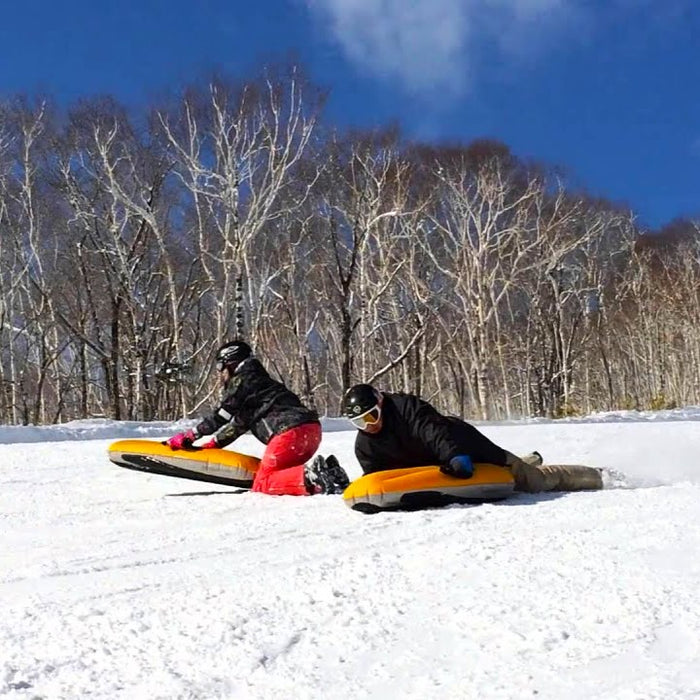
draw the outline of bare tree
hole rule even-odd
[[[232,302],[237,280],[243,280],[247,311],[251,318],[252,343],[256,344],[263,298],[269,286],[280,273],[272,260],[263,258],[261,239],[288,215],[290,209],[302,206],[311,182],[304,188],[296,187],[294,175],[312,135],[320,102],[317,95],[304,95],[305,81],[295,68],[284,75],[265,74],[259,80],[244,84],[237,88],[219,81],[211,83],[207,95],[193,89],[185,98],[178,116],[160,112],[159,120],[175,162],[175,172],[187,192],[192,208],[183,242],[192,255],[200,261],[205,288],[212,301],[210,310],[214,323],[214,343],[225,339],[233,330],[236,310]]]
[[[331,302],[322,319],[327,341],[332,343],[337,364],[337,391],[341,397],[356,379],[376,379],[404,361],[410,348],[421,336],[422,330],[417,328],[407,341],[396,333],[392,334],[393,343],[387,342],[387,333],[397,325],[396,307],[386,303],[405,263],[397,254],[404,234],[400,221],[407,213],[407,165],[400,157],[395,146],[395,133],[361,134],[349,139],[332,138],[327,145],[327,166],[316,192],[317,200],[319,235],[327,240],[329,246],[322,262],[324,293]],[[382,344],[387,356],[373,351],[376,344]]]
[[[489,417],[492,398],[491,356],[503,332],[500,328],[500,313],[516,280],[516,274],[532,264],[531,258],[536,242],[529,229],[531,222],[530,211],[542,185],[535,179],[521,183],[509,163],[495,156],[478,165],[475,172],[466,159],[455,169],[445,170],[438,166],[435,176],[438,184],[424,240],[426,250],[437,270],[451,282],[456,327],[454,337],[455,355],[463,376],[471,380],[479,416],[484,419]]]

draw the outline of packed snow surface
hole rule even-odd
[[[0,698],[261,698],[287,699],[438,698],[667,699],[700,697],[700,407],[657,413],[607,413],[562,422],[528,421],[478,424],[489,437],[513,452],[541,451],[546,462],[587,464],[615,470],[605,491],[573,494],[518,495],[502,503],[366,516],[346,508],[340,496],[272,497],[217,485],[125,470],[108,462],[107,449],[112,440],[130,437],[161,439],[186,424],[81,421],[53,427],[0,427]],[[354,433],[343,420],[326,419],[321,453],[336,453],[353,479],[361,474],[353,452]],[[247,435],[232,447],[259,456],[263,446]]]

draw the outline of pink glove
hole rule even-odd
[[[205,443],[200,446],[201,449],[206,449],[219,448],[219,446],[217,442],[215,437],[214,437]]]
[[[180,433],[166,440],[166,444],[172,449],[175,450],[191,448],[193,443],[198,438],[194,431],[190,429],[182,433]]]

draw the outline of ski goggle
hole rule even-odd
[[[218,357],[216,360],[216,369],[221,373],[225,368],[230,367],[236,364],[236,362],[232,360],[231,356]]]
[[[381,417],[381,409],[379,405],[376,405],[360,415],[350,418],[350,421],[355,428],[363,430],[369,425],[374,425],[378,423]]]

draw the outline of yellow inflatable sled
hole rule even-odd
[[[229,485],[244,488],[250,488],[259,465],[259,458],[223,449],[196,449],[174,450],[162,443],[143,439],[119,440],[111,444],[108,450],[109,459],[119,466],[130,469],[163,475]]]
[[[512,495],[514,488],[513,477],[507,469],[489,464],[476,464],[473,477],[462,479],[443,474],[437,466],[415,467],[380,471],[365,475],[352,482],[342,494],[346,505],[355,510],[365,513],[374,513],[387,510],[415,510],[458,503],[480,503],[501,500]]]

